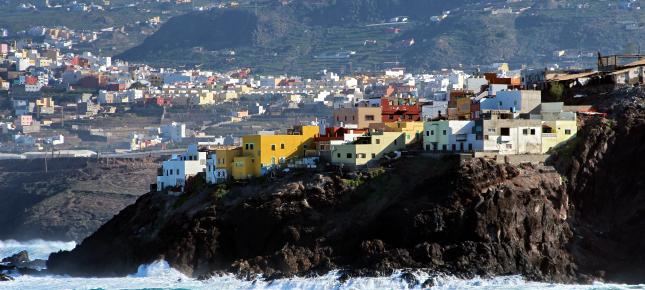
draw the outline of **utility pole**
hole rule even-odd
[[[48,151],[46,149],[45,152],[45,157],[44,155],[45,159],[44,157],[45,165],[45,173],[49,172],[48,171],[47,160],[47,155]]]

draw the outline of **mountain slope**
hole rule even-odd
[[[192,13],[172,19],[141,45],[118,56],[127,60],[144,61],[159,65],[202,65],[215,68],[253,67],[256,71],[310,73],[326,68],[337,70],[371,70],[399,62],[413,69],[434,69],[448,66],[488,64],[495,62],[507,62],[539,66],[554,61],[553,52],[562,49],[591,52],[601,49],[603,53],[622,52],[636,52],[640,41],[635,37],[645,12],[633,9],[621,9],[616,3],[596,2],[579,6],[579,1],[554,1],[550,4],[539,1],[522,1],[511,3],[504,1],[481,2],[472,0],[451,1],[399,0],[308,1],[301,0],[282,5],[272,0],[259,5]],[[406,23],[386,23],[394,16],[409,16],[410,21]],[[350,57],[320,57],[348,51],[357,52]],[[593,58],[571,61],[581,66],[593,65]],[[432,21],[431,17],[444,14],[448,17],[439,22]],[[508,13],[500,8],[511,8],[513,12]]]

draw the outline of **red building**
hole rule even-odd
[[[384,122],[409,121],[421,121],[421,107],[414,98],[381,98],[382,120]]]

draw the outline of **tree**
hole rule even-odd
[[[564,93],[564,85],[558,82],[555,82],[551,84],[549,89],[549,93],[555,100],[560,101],[561,101]]]

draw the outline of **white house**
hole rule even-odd
[[[170,124],[160,126],[161,135],[163,139],[172,141],[173,142],[181,142],[186,136],[186,124],[182,123],[173,122]]]
[[[422,106],[422,119],[425,120],[432,120],[440,117],[444,117],[447,116],[448,105],[448,101],[431,101],[430,103]]]
[[[218,161],[216,153],[210,153],[206,162],[206,181],[210,184],[215,184],[219,183],[228,179],[228,171],[224,168],[217,168],[217,161]]]
[[[197,145],[190,145],[185,153],[178,155],[173,155],[171,159],[163,162],[162,167],[157,177],[157,190],[163,190],[170,187],[178,187],[183,188],[187,179],[202,172],[206,172],[206,168],[207,152],[203,152],[198,149]]]
[[[477,121],[462,121],[452,120],[450,121],[438,121],[426,122],[424,125],[424,139],[423,137],[424,149],[427,151],[449,151],[454,152],[475,151],[479,151],[483,149],[483,141],[478,136],[478,128],[481,129],[481,127],[477,125]]]
[[[508,111],[515,113],[536,113],[540,106],[541,102],[541,92],[536,90],[506,90],[497,92],[496,96],[492,98],[485,98],[480,101],[481,111],[499,110]]]

